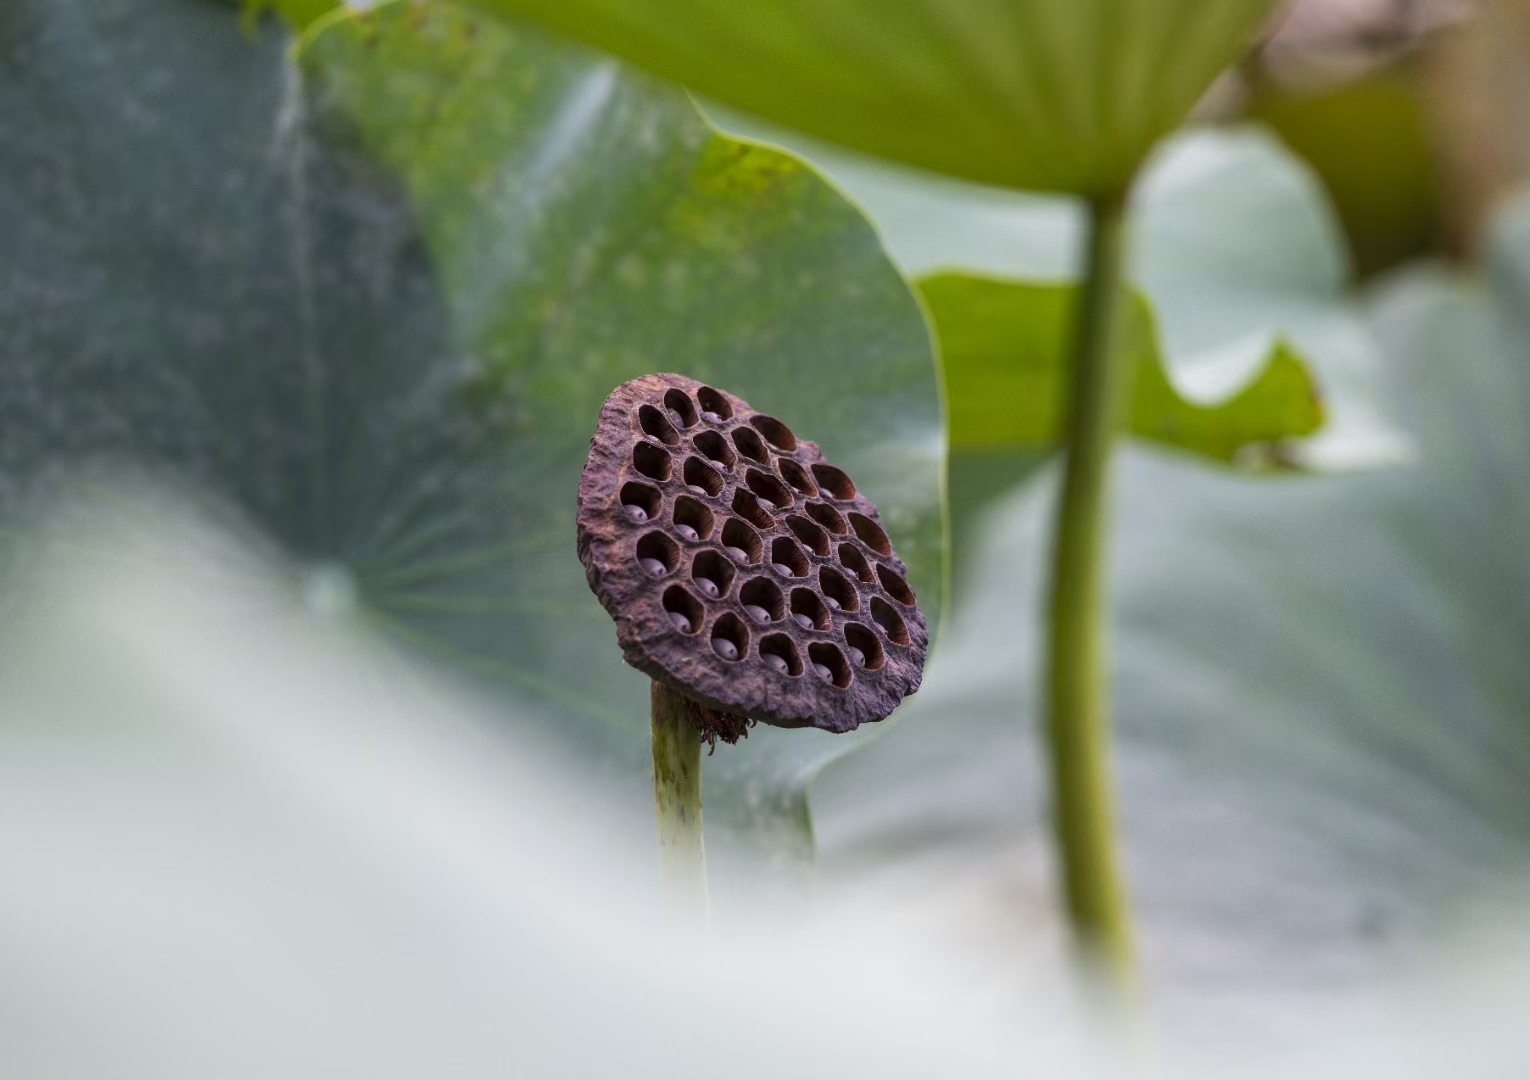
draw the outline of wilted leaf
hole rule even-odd
[[[1530,513],[1530,444],[1522,418],[1530,409],[1530,212],[1505,230],[1488,285],[1433,277],[1401,283],[1376,308],[1381,343],[1398,362],[1395,389],[1419,462],[1385,471],[1259,484],[1138,449],[1123,455],[1113,533],[1113,650],[1122,818],[1133,898],[1142,922],[1149,996],[1159,1010],[1214,1030],[1279,1029],[1294,995],[1341,995],[1455,930],[1469,932],[1472,904],[1518,884],[1530,864],[1530,665],[1530,573],[1522,524]],[[929,924],[972,934],[974,963],[997,954],[994,935],[1008,935],[1016,948],[1041,948],[1056,938],[1035,717],[1036,653],[1048,491],[1029,490],[995,513],[980,562],[920,698],[885,738],[825,776],[813,796],[826,874],[925,884],[903,897],[934,902]]]
[[[708,0],[483,0],[488,6],[528,14],[721,101],[849,147],[949,175],[1001,186],[1080,193],[1105,193],[1123,188],[1156,140],[1177,125],[1222,68],[1236,59],[1272,6],[1271,0],[1034,0],[1025,3],[1002,0],[757,0],[743,5]]]
[[[729,387],[813,438],[879,502],[929,611],[940,605],[940,412],[927,335],[915,301],[861,215],[797,160],[716,135],[682,95],[542,33],[444,7],[393,6],[330,25],[309,42],[300,71],[272,21],[252,41],[232,6],[159,0],[31,0],[4,22],[0,91],[0,221],[9,271],[0,290],[0,507],[12,521],[29,495],[62,470],[87,464],[171,473],[233,510],[304,567],[299,584],[317,611],[345,614],[378,628],[401,653],[487,685],[514,722],[539,725],[615,773],[634,815],[647,815],[647,682],[621,663],[611,623],[590,594],[574,551],[574,494],[599,404],[614,385],[648,370],[677,370]],[[799,850],[808,840],[800,784],[813,765],[847,744],[815,733],[766,731],[708,766],[710,819]]]

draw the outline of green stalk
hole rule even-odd
[[[1054,824],[1067,904],[1077,944],[1090,964],[1125,982],[1133,966],[1132,931],[1118,860],[1110,750],[1109,688],[1103,635],[1106,528],[1112,443],[1121,426],[1132,375],[1129,356],[1118,341],[1123,302],[1124,200],[1114,197],[1090,202],[1086,274],[1077,311],[1070,368],[1072,376],[1064,433],[1065,463],[1053,558],[1048,667],[1048,737],[1054,796]]]
[[[686,699],[657,680],[652,683],[651,702],[655,810],[657,823],[661,878],[666,902],[675,912],[691,918],[707,919],[709,903],[702,825],[700,733],[688,717]]]

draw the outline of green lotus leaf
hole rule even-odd
[[[942,349],[952,452],[1054,447],[1060,436],[1070,341],[1075,330],[1076,286],[1032,284],[952,273],[925,278],[918,284],[933,318]],[[1229,399],[1205,406],[1186,400],[1169,382],[1148,302],[1137,292],[1128,299],[1120,341],[1136,371],[1128,417],[1129,431],[1138,436],[1226,462],[1281,464],[1284,440],[1311,434],[1322,424],[1323,412],[1305,367],[1289,348],[1279,343],[1261,373]]]
[[[678,370],[731,389],[815,439],[879,503],[928,612],[940,611],[942,421],[931,349],[918,304],[860,213],[798,159],[718,135],[681,93],[532,28],[437,4],[323,18],[306,35],[300,60],[274,20],[242,34],[236,7],[164,0],[26,0],[0,21],[0,235],[7,236],[7,271],[0,292],[0,516],[18,523],[33,495],[73,468],[167,474],[229,511],[292,560],[314,610],[370,624],[406,662],[432,665],[486,690],[508,722],[536,727],[612,773],[612,788],[641,820],[649,814],[647,680],[621,663],[612,625],[589,591],[574,550],[574,496],[600,403],[616,384],[650,370]],[[848,741],[769,730],[708,763],[708,824],[782,851],[809,845],[802,781]]]
[[[922,0],[755,0],[747,4],[721,4],[705,0],[482,0],[489,7],[526,14],[730,105],[848,147],[944,174],[1006,187],[1088,194],[1124,189],[1153,144],[1178,124],[1219,72],[1238,57],[1273,5],[1270,0]]]

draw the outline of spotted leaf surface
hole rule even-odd
[[[941,418],[928,337],[915,302],[861,215],[799,161],[717,135],[682,95],[545,34],[451,8],[398,5],[317,20],[297,50],[271,16],[243,34],[236,7],[194,2],[27,0],[0,20],[0,233],[7,237],[7,273],[0,288],[0,514],[14,525],[34,495],[75,469],[171,476],[287,556],[315,613],[362,621],[392,643],[401,663],[432,665],[480,688],[508,722],[539,728],[609,770],[637,816],[648,813],[647,680],[626,666],[574,552],[574,508],[590,432],[609,389],[642,373],[674,369],[733,389],[824,434],[824,449],[876,500],[922,599],[939,603]],[[800,785],[830,744],[810,731],[791,740],[754,739],[733,766],[709,770],[709,823],[796,850],[808,841]]]

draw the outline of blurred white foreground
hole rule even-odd
[[[670,925],[654,907],[646,822],[615,821],[572,763],[519,733],[485,724],[472,703],[432,684],[355,624],[342,582],[285,567],[170,499],[136,492],[130,514],[63,514],[15,549],[0,617],[0,1074],[8,1077],[477,1076],[516,1077],[1058,1077],[1138,1074],[1227,1076],[1230,1060],[1253,1076],[1519,1076],[1530,1057],[1530,1038],[1517,1016],[1530,1001],[1525,949],[1368,996],[1345,1026],[1295,1014],[1289,1029],[1311,1034],[1279,1061],[1239,1062],[1239,1046],[1177,1045],[1172,1034],[1137,1030],[1118,1054],[1049,961],[1013,956],[1028,992],[999,1001],[962,984],[959,965],[924,948],[918,912],[865,910],[876,899],[814,890],[791,909],[729,914],[723,929]]]

